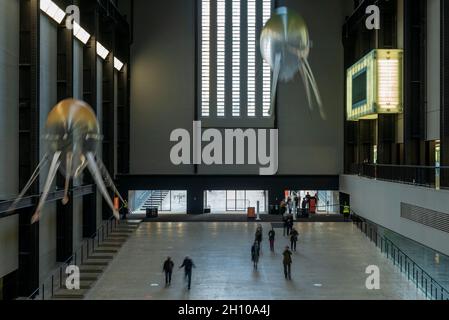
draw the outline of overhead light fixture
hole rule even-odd
[[[73,32],[74,36],[78,39],[84,44],[86,44],[90,38],[90,34],[77,23],[75,21],[73,27]]]
[[[59,24],[62,22],[65,16],[65,12],[54,3],[53,1],[49,0],[41,0],[40,3],[40,9],[44,12]]]
[[[97,41],[96,45],[97,47],[97,55],[99,55],[104,61],[109,54],[109,51],[100,43]]]
[[[118,59],[115,56],[114,59],[114,66],[118,71],[122,71],[120,70],[122,69],[124,64]]]

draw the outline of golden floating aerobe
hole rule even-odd
[[[40,213],[47,198],[52,184],[59,169],[65,178],[64,195],[63,204],[67,204],[69,200],[68,193],[70,179],[78,178],[87,166],[95,182],[106,201],[111,208],[115,217],[119,220],[119,215],[118,211],[114,206],[106,188],[106,186],[110,187],[126,206],[125,202],[116,188],[110,176],[101,160],[95,155],[99,144],[102,139],[100,133],[98,121],[92,108],[86,103],[82,101],[74,99],[67,99],[60,102],[52,109],[48,115],[45,130],[44,140],[48,150],[22,191],[9,210],[11,211],[15,210],[17,204],[38,177],[40,169],[51,159],[51,163],[38,205],[32,219],[32,223],[39,221]]]

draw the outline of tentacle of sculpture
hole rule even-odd
[[[89,151],[86,155],[87,159],[87,164],[90,172],[105,200],[112,210],[113,212],[114,217],[118,220],[120,219],[119,214],[117,210],[115,209],[112,201],[108,193],[105,185],[96,162],[94,154],[90,152]]]
[[[308,78],[306,75],[306,71],[305,67],[303,63],[299,62],[299,63],[301,70],[300,74],[305,86],[306,95],[308,102],[308,106],[309,114],[313,111],[312,96],[309,79]]]
[[[66,156],[66,173],[65,178],[64,193],[64,197],[62,201],[62,202],[65,206],[69,201],[68,193],[70,184],[71,174],[73,158],[73,154],[72,152],[68,152]]]
[[[80,173],[81,174],[85,167],[86,161],[86,159],[84,155],[81,155],[81,163],[77,168],[75,171],[74,177],[75,179],[79,177]]]
[[[269,114],[272,115],[274,112],[276,98],[277,90],[278,83],[281,65],[281,54],[277,53],[275,57],[275,63],[273,71],[273,78],[271,96],[271,102]]]
[[[59,168],[61,162],[60,161],[61,152],[59,151],[54,154],[53,158],[47,177],[46,181],[44,185],[43,192],[41,196],[36,210],[32,218],[31,223],[33,224],[38,221],[40,217],[40,213],[44,205],[49,193],[51,186]]]
[[[117,195],[123,204],[127,204],[116,187],[110,175],[101,159],[97,158],[97,162],[98,166],[99,167],[104,179],[106,182],[107,186],[111,188],[115,194],[116,195]]]
[[[326,114],[325,114],[322,102],[317,83],[314,76],[311,68],[307,59],[302,59],[302,61],[301,61],[305,68],[305,73],[308,78],[315,95],[320,112],[321,117],[325,120],[326,118]]]
[[[17,198],[13,203],[8,210],[8,212],[12,212],[16,209],[17,205],[20,201],[25,195],[26,193],[38,177],[40,173],[40,169],[44,166],[45,166],[48,161],[48,156],[46,153],[38,165],[27,183]]]

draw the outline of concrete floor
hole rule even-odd
[[[177,300],[218,300],[222,299],[239,300],[244,299],[267,300],[332,299],[340,300],[353,299],[375,300],[380,299],[423,299],[423,296],[351,223],[301,223],[296,225],[300,235],[298,252],[294,254],[292,272],[293,281],[286,281],[283,275],[281,250],[288,244],[287,238],[282,236],[282,229],[277,229],[276,253],[271,253],[268,249],[267,233],[272,224],[267,223],[263,224],[264,234],[259,270],[254,272],[250,258],[250,249],[256,227],[256,223],[156,223],[143,223],[137,231],[128,241],[86,298],[90,299]],[[169,255],[175,260],[175,267],[179,266],[186,254],[192,258],[197,267],[193,272],[192,291],[186,291],[182,271],[176,268],[171,288],[165,288],[162,272],[162,262]],[[365,271],[369,265],[378,265],[381,273],[381,290],[366,290],[365,283],[368,276]]]

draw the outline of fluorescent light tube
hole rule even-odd
[[[114,66],[118,71],[122,71],[121,70],[124,64],[118,59],[115,56],[114,58]]]
[[[97,40],[96,46],[97,44],[97,52],[98,56],[100,56],[104,61],[109,54],[109,51],[100,43]]]
[[[41,0],[40,3],[40,9],[59,24],[62,22],[66,14],[63,10],[56,5],[53,1],[49,0]]]
[[[74,22],[74,26],[73,31],[74,36],[78,39],[84,44],[86,44],[90,38],[90,34],[78,24],[79,23]]]

